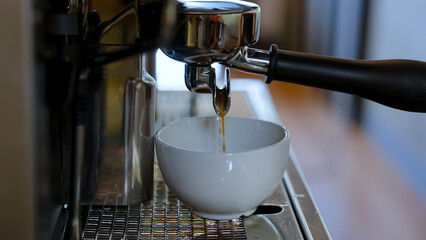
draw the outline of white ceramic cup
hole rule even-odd
[[[171,123],[158,131],[155,137],[158,162],[164,179],[169,187],[179,199],[191,207],[196,214],[202,217],[212,219],[231,219],[251,215],[266,199],[271,194],[282,180],[289,158],[289,132],[281,126],[273,123],[254,119],[229,117],[225,117],[225,130],[226,152],[222,152],[222,135],[219,131],[220,127],[220,120],[216,117],[199,117],[186,119]]]

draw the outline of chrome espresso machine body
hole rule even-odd
[[[156,83],[147,70],[154,74],[151,64],[152,52],[170,40],[175,21],[175,1],[161,0],[155,1],[102,1],[68,0],[58,1],[44,0],[40,1],[20,1],[19,3],[26,12],[19,13],[31,15],[29,22],[24,15],[18,18],[30,31],[31,48],[26,55],[31,68],[33,100],[26,108],[31,110],[32,125],[34,129],[33,138],[28,139],[31,143],[33,151],[28,172],[24,178],[28,180],[30,212],[27,223],[21,219],[22,229],[30,229],[25,238],[38,239],[81,239],[83,227],[81,210],[90,205],[136,205],[153,198],[153,177]],[[5,238],[21,235],[7,233],[20,231],[19,225],[5,231]]]
[[[31,92],[34,100],[23,108],[30,109],[33,132],[31,139],[32,154],[28,161],[26,180],[28,184],[28,214],[17,215],[17,221],[26,226],[28,239],[133,239],[192,238],[252,239],[269,236],[278,236],[282,239],[328,239],[329,235],[307,188],[293,152],[282,184],[253,217],[228,221],[205,220],[191,214],[191,210],[170,193],[154,166],[153,137],[156,128],[171,121],[173,117],[164,118],[154,99],[160,99],[158,105],[170,105],[165,114],[181,109],[179,117],[196,115],[212,105],[211,95],[156,91],[154,51],[159,48],[169,57],[185,63],[185,81],[187,88],[193,92],[216,93],[216,76],[211,64],[218,62],[228,67],[266,76],[266,82],[276,79],[359,95],[390,106],[411,111],[426,112],[425,63],[413,61],[357,61],[328,58],[279,50],[273,45],[269,51],[250,48],[259,38],[260,9],[257,5],[241,1],[137,0],[133,1],[46,0],[42,1],[20,1],[32,19],[29,24],[32,30],[29,60],[32,71]],[[233,90],[251,103],[253,116],[279,122],[271,109],[273,105],[263,87],[248,81],[242,84],[233,83]],[[11,227],[7,232],[9,237],[20,228]],[[174,104],[183,102],[189,105],[183,108]],[[2,215],[2,222],[7,222],[7,217]],[[402,79],[403,84],[395,84]]]

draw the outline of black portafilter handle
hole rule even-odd
[[[402,110],[416,112],[426,112],[426,62],[410,60],[382,60],[374,61],[342,59],[288,51],[280,50],[273,44],[270,49],[270,61],[266,79],[266,83],[276,80],[335,91],[356,95],[382,104],[390,107]]]

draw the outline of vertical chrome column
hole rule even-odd
[[[155,114],[155,79],[151,77],[145,69],[145,64],[144,57],[140,55],[138,61],[138,77],[134,79],[129,79],[126,84],[125,101],[125,114],[124,125],[125,129],[124,136],[125,136],[124,143],[125,152],[124,167],[124,201],[133,204],[142,202],[152,198],[153,182],[154,141],[153,143]]]

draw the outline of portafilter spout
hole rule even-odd
[[[260,9],[258,5],[251,3],[240,1],[219,1],[215,0],[207,1],[179,0],[177,6],[177,27],[175,36],[167,47],[161,49],[165,54],[173,59],[186,63],[185,70],[185,83],[189,90],[195,92],[213,92],[215,88],[214,84],[215,72],[211,65],[213,62],[223,62],[231,58],[239,52],[241,48],[251,45],[257,42],[259,36],[260,22]]]
[[[257,42],[259,36],[260,22],[260,8],[255,4],[242,1],[198,0],[178,0],[177,9],[177,33],[167,47],[162,49],[165,54],[176,60],[186,63],[185,81],[188,89],[194,92],[213,92],[215,88],[213,79],[215,78],[214,71],[211,67],[211,63],[218,62],[228,67],[251,73],[265,75],[265,83],[276,80],[351,94],[360,96],[397,109],[418,112],[426,112],[426,62],[407,60],[383,60],[377,61],[351,60],[280,50],[273,44],[269,50],[261,50],[247,47]]]

